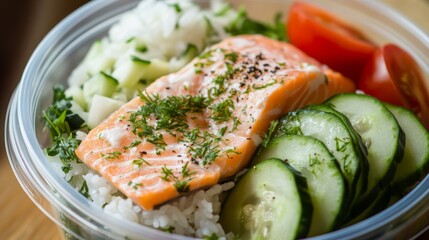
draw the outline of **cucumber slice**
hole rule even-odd
[[[361,173],[358,182],[356,186],[356,191],[355,198],[351,200],[356,202],[356,197],[365,192],[367,187],[368,178],[369,166],[367,159],[368,152],[366,147],[363,143],[362,139],[359,134],[355,131],[348,118],[343,114],[337,111],[331,107],[325,104],[320,104],[316,105],[310,105],[305,108],[310,109],[331,113],[335,115],[340,118],[343,123],[348,129],[353,142],[353,146],[355,147],[355,151],[358,155],[361,160]]]
[[[388,109],[393,113],[407,137],[405,140],[405,150],[404,157],[398,166],[394,176],[392,189],[397,192],[400,193],[410,186],[415,184],[418,180],[426,174],[429,169],[429,134],[415,114],[408,110],[401,107],[385,104]]]
[[[347,201],[349,202],[353,200],[355,195],[361,194],[363,192],[357,192],[356,187],[361,174],[361,163],[365,160],[361,159],[362,156],[356,152],[356,146],[348,129],[343,123],[343,121],[334,114],[329,113],[316,110],[304,109],[290,113],[281,119],[273,136],[276,137],[287,134],[300,134],[313,137],[323,142],[324,144],[334,156],[337,160],[340,166],[342,172],[348,184],[349,194]],[[364,190],[362,185],[359,190]]]
[[[367,201],[371,201],[377,193],[381,189],[392,180],[397,165],[403,157],[405,136],[393,114],[379,101],[371,96],[359,94],[340,94],[329,99],[326,103],[349,118],[353,127],[360,135],[367,148],[368,152],[367,158],[369,165],[368,184],[368,188],[365,194],[360,197],[359,202],[354,206],[355,213],[360,213],[360,211],[368,205]]]
[[[95,95],[92,100],[91,106],[89,112],[87,122],[88,127],[90,128],[94,128],[104,120],[112,113],[126,103],[124,102],[118,101],[113,99],[98,95]]]
[[[110,97],[115,91],[118,84],[117,80],[113,78],[109,75],[103,72],[99,72],[101,73],[95,75],[85,82],[83,86],[83,93],[85,100],[90,107],[90,105],[92,101],[92,99],[94,95],[99,95],[107,97]]]
[[[355,131],[348,118],[343,114],[329,106],[325,104],[319,104],[317,105],[311,105],[306,108],[310,109],[317,110],[334,114],[342,120],[344,124],[348,129],[351,134],[351,137],[353,137],[353,141],[357,144],[357,149],[356,149],[358,154],[362,154],[363,159],[365,159],[365,161],[362,163],[366,165],[366,168],[368,168],[368,163],[366,160],[366,157],[368,153],[366,146],[363,143],[360,135]]]
[[[379,192],[375,199],[373,199],[371,203],[367,208],[362,211],[355,217],[342,226],[343,227],[349,226],[357,223],[371,217],[387,208],[391,199],[391,194],[390,189],[388,186]]]
[[[220,216],[220,222],[226,232],[233,232],[238,239],[293,239],[305,237],[309,229],[312,212],[312,206],[305,178],[295,171],[289,165],[278,159],[268,159],[250,168],[238,182],[236,186],[232,189],[224,203]]]
[[[309,191],[313,205],[313,215],[310,229],[309,236],[313,236],[325,233],[333,230],[336,225],[340,224],[341,217],[345,211],[347,191],[346,184],[336,159],[332,155],[322,142],[311,137],[296,135],[287,135],[271,140],[266,147],[260,153],[254,161],[256,163],[271,158],[278,158],[284,160],[303,175],[307,180]]]

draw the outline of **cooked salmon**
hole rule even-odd
[[[332,95],[343,92],[352,92],[356,89],[351,81],[327,68],[289,44],[272,40],[262,36],[249,35],[229,38],[211,47],[178,72],[162,77],[156,81],[137,97],[119,109],[97,127],[91,130],[76,151],[77,156],[86,164],[110,181],[118,189],[146,210],[151,210],[156,206],[176,197],[185,192],[217,184],[220,179],[232,176],[245,167],[268,130],[271,121],[277,119],[289,111],[311,104],[320,103]]]

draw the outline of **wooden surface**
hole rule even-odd
[[[53,240],[60,239],[60,234],[58,229],[55,224],[48,219],[30,200],[21,188],[14,176],[9,164],[3,148],[1,148],[0,159],[0,187],[1,191],[0,196],[0,240],[24,240],[28,239],[35,240]],[[427,15],[429,14],[429,1],[425,0],[381,0],[402,12],[413,21],[422,27],[425,31],[429,33],[429,23]],[[429,239],[429,234],[428,234],[420,239]],[[5,116],[2,112],[0,115],[2,118]]]

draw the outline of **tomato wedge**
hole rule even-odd
[[[315,6],[301,2],[295,2],[291,7],[287,21],[287,32],[291,43],[306,53],[314,58],[355,81],[359,79],[361,71],[367,61],[378,47],[369,40],[359,31],[352,26],[327,12]]]
[[[393,44],[387,44],[376,51],[371,59],[366,65],[364,69],[360,80],[358,84],[359,89],[370,95],[374,96],[383,101],[403,106],[411,110],[417,114],[428,130],[429,128],[429,91],[421,75],[418,65],[413,58],[404,50]]]
[[[396,105],[407,107],[404,100],[403,100],[399,91],[392,79],[386,65],[385,56],[384,58],[385,49],[383,46],[375,51],[371,59],[367,63],[363,69],[361,77],[358,83],[358,88],[365,92],[365,93],[375,97],[384,102],[387,102]]]

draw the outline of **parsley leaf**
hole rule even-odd
[[[225,27],[225,31],[231,35],[254,34],[260,34],[273,39],[283,41],[287,41],[286,32],[286,27],[282,20],[282,16],[281,13],[278,13],[275,18],[275,22],[274,25],[269,24],[257,21],[252,19],[248,17],[247,13],[242,7],[238,12],[235,18],[229,25]]]

